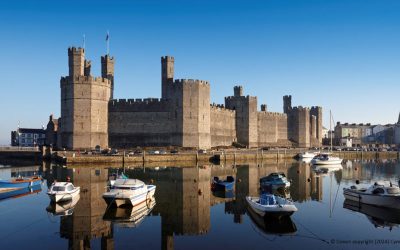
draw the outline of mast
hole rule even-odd
[[[331,131],[330,138],[330,150],[332,153],[333,142],[332,127],[331,121],[332,119],[331,109],[330,111],[330,122],[329,120],[330,124],[329,123],[330,127],[330,133]]]

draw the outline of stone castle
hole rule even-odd
[[[174,57],[166,56],[161,58],[161,98],[129,99],[114,99],[113,93],[114,87],[114,67],[115,59],[109,55],[101,56],[101,77],[91,77],[91,61],[86,60],[84,48],[68,48],[69,75],[61,78],[60,84],[61,90],[61,117],[58,121],[57,144],[58,148],[77,149],[91,149],[99,145],[103,148],[111,147],[120,148],[126,148],[138,146],[173,146],[206,149],[219,146],[243,145],[249,148],[271,146],[292,146],[301,147],[320,146],[322,141],[322,107],[292,107],[291,96],[283,96],[283,113],[269,112],[265,104],[261,105],[261,111],[258,111],[257,97],[243,95],[243,86],[234,86],[234,96],[225,97],[225,105],[210,104],[210,82],[202,80],[182,79],[174,79]]]

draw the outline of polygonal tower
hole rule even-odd
[[[108,103],[110,99],[111,91],[111,81],[107,78],[97,77],[97,78],[90,76],[90,63],[86,62],[85,68],[85,52],[83,48],[77,48],[73,47],[68,49],[69,63],[69,75],[65,77],[61,77],[60,83],[61,91],[61,123],[60,128],[61,138],[61,142],[60,146],[67,149],[92,149],[99,145],[103,148],[108,147]]]
[[[107,55],[101,57],[101,73],[102,78],[106,78],[110,80],[111,84],[111,97],[109,98],[113,99],[114,87],[114,65],[115,61],[113,57],[110,57],[107,53]]]

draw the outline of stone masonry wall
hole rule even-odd
[[[258,112],[258,146],[261,147],[265,146],[278,145],[282,142],[287,142],[287,114],[261,111],[263,112]]]
[[[129,99],[111,100],[109,103],[109,138],[110,146],[120,148],[140,146],[164,146],[173,145],[171,138],[171,134],[175,127],[176,120],[175,119],[170,111],[170,102],[164,99],[149,98],[147,99]]]
[[[211,121],[210,125],[211,139],[211,147],[222,146],[231,146],[236,140],[235,114],[234,110],[225,109],[222,105],[210,105],[210,113]]]

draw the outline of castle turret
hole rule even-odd
[[[247,96],[243,96],[243,88],[240,86],[234,86],[234,96],[225,97],[225,105],[227,109],[236,110],[235,125],[236,126],[237,138],[238,143],[245,145],[248,147],[258,147],[258,130],[257,126],[258,121],[257,108],[257,97]]]
[[[71,47],[72,48],[68,48],[69,69],[69,76],[72,77],[79,76],[83,76],[84,74],[84,59],[85,57],[84,50],[83,48],[79,48]]]
[[[111,97],[109,98],[113,99],[114,85],[114,65],[115,61],[113,57],[110,57],[107,53],[107,55],[101,57],[101,74],[102,78],[106,78],[110,80],[111,84]]]
[[[291,95],[286,95],[284,96],[283,97],[283,112],[287,114],[292,110],[292,99]]]
[[[85,58],[84,63],[84,75],[86,76],[90,76],[91,74],[91,62],[90,60],[86,60]]]
[[[163,56],[165,57],[161,57],[161,71],[162,91],[162,95],[161,93],[162,98],[168,98],[170,97],[169,90],[170,85],[173,83],[174,77],[174,57],[168,56]]]
[[[241,86],[234,86],[234,96],[236,97],[243,96],[243,87]]]

